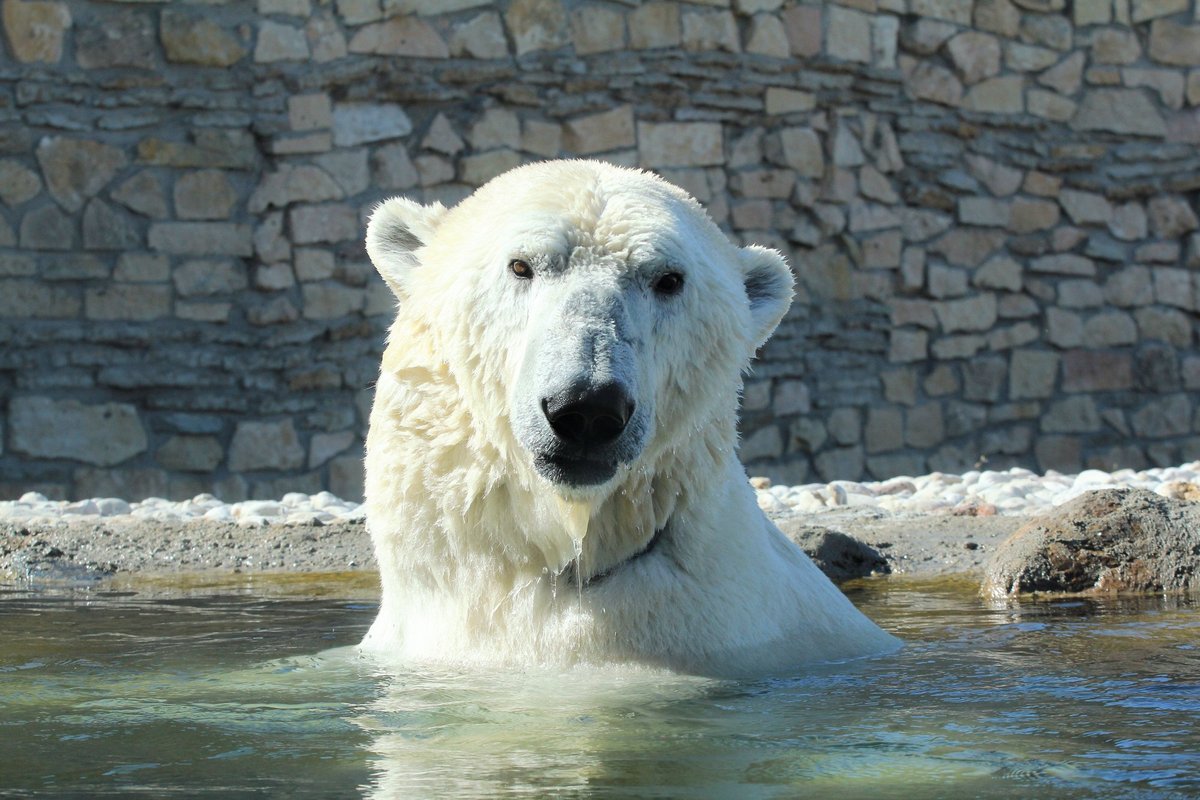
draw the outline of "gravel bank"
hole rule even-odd
[[[63,582],[91,584],[117,576],[163,576],[191,574],[319,573],[374,570],[375,564],[361,506],[324,493],[316,495],[289,494],[278,500],[226,504],[206,494],[180,503],[154,498],[134,503],[111,497],[69,503],[52,501],[32,493],[14,501],[0,501],[0,581],[12,584]],[[786,487],[755,479],[760,506],[793,538],[808,549],[829,531],[845,533],[877,550],[893,574],[920,576],[978,573],[1000,543],[1032,516],[1095,489],[1122,486],[1144,488],[1170,498],[1200,499],[1200,466],[1199,462],[1172,468],[1108,473],[1092,470],[1075,475],[1036,475],[1026,470],[904,477],[876,483],[839,482]]]

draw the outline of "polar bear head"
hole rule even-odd
[[[790,305],[793,279],[783,257],[772,249],[733,246],[690,195],[650,173],[589,161],[551,161],[520,167],[494,179],[452,209],[396,198],[379,205],[369,221],[366,250],[397,298],[407,326],[393,328],[390,348],[416,346],[397,337],[428,337],[425,346],[454,376],[472,421],[494,448],[511,449],[527,468],[566,497],[592,497],[616,486],[621,476],[692,440],[707,425],[720,424],[733,431],[741,372]]]

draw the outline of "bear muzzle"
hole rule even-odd
[[[546,447],[534,454],[534,465],[542,475],[553,482],[579,487],[603,483],[613,477],[621,462],[629,460],[630,443],[622,440],[636,409],[636,403],[631,393],[619,380],[610,380],[597,384],[587,381],[577,381],[540,399],[540,409],[554,437]]]

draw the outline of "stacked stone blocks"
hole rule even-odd
[[[357,495],[369,393],[393,299],[369,268],[360,241],[370,206],[392,193],[451,204],[497,173],[534,159],[578,155],[654,169],[693,192],[737,239],[776,246],[791,256],[800,283],[797,304],[746,380],[742,453],[752,471],[794,482],[1010,465],[1067,470],[1171,463],[1200,457],[1200,417],[1190,395],[1200,384],[1200,357],[1192,352],[1200,297],[1200,9],[1195,0],[885,0],[806,3],[771,0],[621,3],[547,0],[260,0],[255,4],[3,0],[0,79],[0,486],[7,497],[32,488],[56,495],[276,496],[292,489]]]

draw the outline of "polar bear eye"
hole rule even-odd
[[[677,294],[682,290],[684,283],[684,278],[682,274],[675,272],[670,272],[662,275],[655,279],[652,285],[653,290],[657,293],[663,295],[673,295]]]
[[[508,267],[511,272],[517,277],[523,279],[532,279],[534,274],[531,266],[526,261],[519,259],[514,259],[509,262]]]

